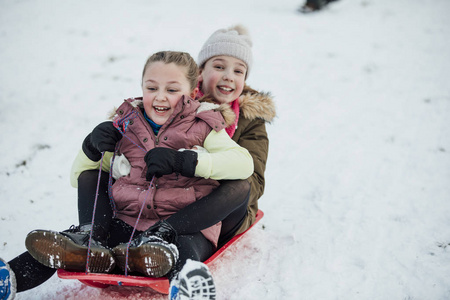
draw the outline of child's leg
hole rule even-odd
[[[88,227],[91,225],[97,188],[98,176],[99,170],[89,170],[81,173],[78,179],[78,210],[80,227],[86,226]],[[103,172],[102,170],[101,178],[99,184],[99,189],[97,200],[95,217],[94,221],[93,236],[104,239],[109,230],[113,214],[113,212],[108,194],[108,187],[109,173]]]
[[[230,236],[230,231],[234,230],[231,235],[238,229],[247,212],[247,207],[250,190],[250,183],[246,180],[238,180],[234,181],[220,181],[221,185],[208,195],[187,206],[171,216],[166,220],[175,230],[180,235],[195,233],[214,225],[222,220],[222,232]]]
[[[24,252],[24,253],[11,260],[8,264],[15,274],[17,286],[17,292],[20,292],[28,290],[40,285],[49,279],[56,271],[56,269],[50,268],[45,266],[34,259],[28,252]]]
[[[216,299],[216,291],[214,281],[210,272],[207,266],[200,262],[204,261],[214,253],[214,246],[200,233],[190,235],[183,235],[178,237],[178,246],[180,257],[175,267],[168,275],[170,283],[169,294],[170,299]]]
[[[222,222],[222,226],[221,231],[218,242],[218,247],[222,247],[225,243],[232,239],[243,223],[247,214],[247,205],[249,197],[247,197],[247,201],[243,205],[239,206],[236,210],[225,218]]]
[[[188,259],[202,262],[206,260],[213,254],[215,250],[213,245],[210,241],[206,239],[202,233],[198,232],[197,233],[186,235],[179,235],[177,241],[177,246],[179,253],[179,258],[173,270],[168,274],[169,280],[171,280],[182,268],[185,264]]]
[[[46,230],[35,230],[29,233],[25,241],[27,249],[34,259],[46,266],[52,268],[58,268],[78,270],[84,270],[87,258],[87,250],[90,244],[91,258],[89,267],[92,272],[107,272],[111,271],[115,264],[112,252],[105,247],[112,218],[113,212],[110,203],[108,193],[108,173],[103,172],[99,183],[97,185],[99,171],[95,170],[82,172],[78,179],[78,195],[79,217],[80,225],[61,232]],[[92,226],[92,218],[97,188],[99,184],[99,193],[97,200],[94,226]],[[92,232],[92,241],[90,242],[90,236]]]

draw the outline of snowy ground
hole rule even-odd
[[[39,0],[0,0],[0,126],[2,130],[0,144],[0,256],[8,261],[25,250],[24,239],[29,230],[40,228],[62,230],[77,222],[76,190],[70,187],[68,177],[71,164],[85,135],[104,118],[110,109],[128,96],[140,96],[139,82],[144,60],[154,51],[170,49],[187,51],[196,56],[205,39],[216,29],[239,23],[246,25],[253,36],[255,64],[248,81],[252,87],[274,93],[279,117],[268,128],[271,140],[266,192],[260,202],[266,217],[212,268],[221,299],[450,299],[450,70],[450,1],[388,0],[341,0],[319,13],[304,16],[295,12],[302,1],[230,0],[225,3],[207,0],[187,1],[133,1]],[[55,277],[36,289],[18,295],[17,299],[165,299],[159,295],[140,288],[111,288],[100,290]]]

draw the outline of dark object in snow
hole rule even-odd
[[[333,2],[338,0],[307,0],[306,3],[299,8],[298,11],[304,13],[308,13],[320,10],[324,7],[328,4],[328,3]]]

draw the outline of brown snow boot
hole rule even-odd
[[[47,230],[33,230],[27,235],[25,243],[28,251],[36,260],[46,266],[51,268],[80,271],[86,271],[87,255],[89,244],[91,225],[85,225],[83,226],[73,226],[69,229],[62,232],[51,231]],[[115,261],[111,250],[104,246],[105,242],[98,236],[93,236],[91,241],[88,272],[97,273],[107,273],[113,270],[115,266]],[[98,226],[95,231],[102,231]]]
[[[131,241],[128,252],[128,261],[127,270],[132,272],[136,271],[150,277],[161,277],[167,274],[175,265],[178,259],[179,253],[175,243],[177,235],[175,231],[169,223],[165,221],[160,221],[143,232]],[[125,270],[128,243],[124,243],[115,247],[113,250],[117,263],[122,270]]]

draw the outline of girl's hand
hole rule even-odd
[[[93,131],[86,137],[83,143],[82,148],[84,152],[90,160],[97,161],[101,159],[101,153],[105,151],[113,152],[118,141],[120,141],[123,135],[116,129],[111,121],[107,121],[102,123],[95,127]]]
[[[198,154],[196,152],[187,150],[185,151],[179,151],[168,148],[159,147],[148,151],[144,158],[147,165],[146,179],[150,181],[154,176],[159,177],[173,173],[177,173],[187,177],[194,177]]]

